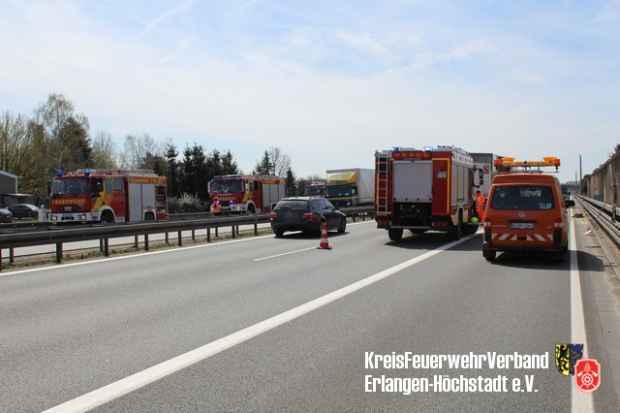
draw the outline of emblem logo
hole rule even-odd
[[[592,392],[598,389],[601,381],[600,365],[598,361],[594,359],[583,359],[578,361],[575,367],[575,383],[580,390],[584,392]]]
[[[556,366],[561,374],[567,376],[575,374],[575,365],[579,359],[581,359],[583,355],[583,344],[560,343],[555,345],[555,358]]]

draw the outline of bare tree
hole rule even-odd
[[[111,134],[101,131],[96,134],[92,144],[92,157],[95,168],[110,169],[117,167],[115,146]]]
[[[147,134],[141,135],[127,135],[123,146],[123,150],[119,157],[120,161],[121,167],[129,169],[137,169],[143,164],[148,154],[155,155],[163,155],[163,151],[161,147],[152,137]]]
[[[291,161],[290,157],[286,154],[278,147],[271,147],[268,151],[269,155],[269,159],[271,163],[273,172],[277,176],[284,177],[289,169],[291,168]]]

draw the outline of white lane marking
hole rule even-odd
[[[293,320],[384,279],[436,255],[446,250],[473,238],[475,233],[460,240],[451,242],[421,255],[379,272],[339,289],[233,333],[190,351],[160,363],[56,406],[44,411],[43,413],[70,413],[85,412],[116,399],[181,370],[211,357],[219,353]]]
[[[569,226],[570,274],[571,306],[571,343],[583,344],[583,357],[588,358],[588,348],[585,323],[583,304],[577,254],[577,248],[575,232],[575,226],[573,218],[571,216]],[[578,390],[574,382],[574,378],[570,376],[571,394],[571,411],[575,413],[585,413],[594,412],[593,405],[592,393],[585,393]]]
[[[268,234],[270,235],[248,237],[243,239],[215,242],[205,244],[182,247],[175,247],[171,249],[158,251],[140,252],[130,255],[125,255],[117,257],[100,258],[91,260],[65,264],[46,265],[46,266],[28,269],[4,272],[0,273],[0,278],[17,275],[42,271],[59,269],[77,266],[113,261],[136,258],[145,256],[163,254],[189,250],[193,249],[226,245],[242,242],[246,242],[268,238],[273,238],[273,234]],[[376,221],[364,221],[355,223],[347,224],[347,226],[351,226],[370,223],[374,223]]]
[[[310,247],[281,253],[269,256],[258,258],[253,259],[254,262],[259,262],[279,257],[293,254],[311,250],[316,250],[317,248],[315,245],[314,247]]]

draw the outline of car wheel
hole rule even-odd
[[[345,233],[346,229],[346,218],[343,218],[340,223],[339,227],[338,228],[338,233]]]
[[[402,240],[403,234],[403,230],[402,228],[394,229],[392,228],[388,230],[388,234],[391,241],[398,242]]]
[[[274,229],[274,233],[276,238],[282,238],[284,234],[284,230],[278,229]]]
[[[491,262],[495,261],[497,253],[495,250],[491,250],[487,248],[483,248],[483,256],[487,261]]]

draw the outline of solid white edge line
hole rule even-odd
[[[472,239],[477,234],[473,234],[459,240],[451,242],[406,261],[372,275],[339,289],[233,333],[190,351],[136,373],[44,411],[43,413],[70,413],[85,412],[109,402],[208,358],[304,315],[384,279],[457,245]]]
[[[569,223],[570,274],[571,306],[571,343],[579,344],[583,344],[583,357],[588,358],[588,346],[586,333],[584,312],[577,253],[578,251],[576,240],[574,219],[571,215]],[[571,395],[571,411],[574,413],[585,413],[594,412],[592,394],[579,391],[574,381],[574,377],[570,375]]]
[[[90,259],[90,260],[73,263],[51,265],[47,265],[40,267],[28,269],[11,271],[4,271],[0,273],[0,278],[5,277],[28,273],[59,269],[77,266],[113,261],[136,258],[145,256],[163,254],[189,250],[193,249],[226,245],[235,243],[246,242],[268,238],[272,238],[274,234],[267,234],[269,235],[257,236],[253,236],[237,240],[221,241],[183,247],[172,247],[174,248],[158,251],[151,251],[139,252],[129,255],[114,257]],[[370,223],[376,221],[366,221],[360,222],[346,224],[350,226]]]
[[[259,262],[267,260],[284,256],[302,252],[317,249],[316,245],[315,247],[309,247],[305,248],[286,252],[258,258],[253,259],[254,262]]]

